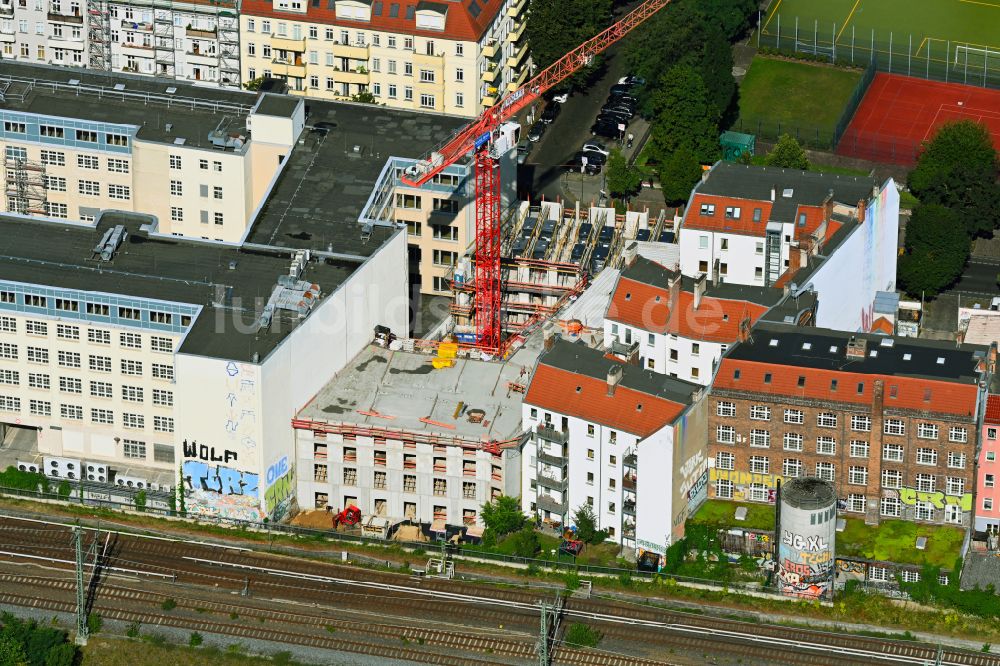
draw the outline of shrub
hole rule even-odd
[[[58,496],[62,499],[68,499],[70,495],[71,491],[71,487],[70,483],[66,480],[62,480],[59,484],[57,488],[57,492]]]
[[[177,604],[175,600],[171,598],[166,598],[161,604],[161,609],[165,611],[170,611],[176,608]]]
[[[136,510],[140,512],[144,512],[146,508],[147,502],[147,495],[145,489],[135,494],[134,499],[134,503]]]
[[[87,626],[89,634],[97,634],[101,630],[103,622],[101,616],[95,613],[89,613],[87,616]]]
[[[189,639],[189,646],[194,647],[200,646],[203,642],[203,637],[200,633],[196,632],[191,632]]]
[[[134,621],[127,626],[126,631],[126,636],[133,638],[138,637],[140,632],[141,623],[137,621]]]
[[[603,637],[602,633],[595,629],[585,624],[579,623],[573,623],[569,628],[566,634],[565,641],[568,644],[583,647],[596,647]]]

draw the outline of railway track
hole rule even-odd
[[[290,558],[196,542],[102,533],[100,546],[106,571],[171,580],[189,590],[206,587],[234,591],[249,587],[255,598],[287,599],[342,609],[379,616],[380,621],[343,623],[344,632],[378,641],[402,635],[429,648],[468,650],[526,662],[535,660],[534,642],[525,638],[537,632],[539,603],[545,600],[538,592],[410,576]],[[645,648],[648,657],[662,654],[668,647],[672,652],[727,655],[753,663],[820,665],[940,663],[947,666],[1000,666],[1000,660],[993,655],[944,649],[939,663],[937,649],[921,644],[758,624],[607,601],[569,599],[563,609],[564,625],[579,620],[599,627],[609,643]],[[51,567],[73,565],[67,526],[0,517],[0,559],[38,558],[48,560]],[[333,624],[322,612],[304,611],[289,612],[250,607],[250,600],[234,604],[200,600],[203,609],[249,615],[294,634]],[[555,649],[556,663],[617,666],[664,663],[632,656],[560,647]],[[124,603],[131,593],[104,582],[97,601]],[[460,630],[414,627],[420,623],[452,624],[458,615],[465,624]],[[155,605],[155,595],[148,591],[130,600]],[[0,590],[12,582],[0,575]],[[504,627],[505,637],[497,637],[497,626]],[[391,617],[407,624],[392,625]]]

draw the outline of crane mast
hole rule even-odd
[[[501,100],[407,170],[400,178],[408,186],[419,187],[470,152],[474,153],[475,184],[476,238],[474,296],[477,347],[486,353],[494,355],[503,352],[500,251],[501,243],[501,206],[499,160],[504,149],[514,147],[495,143],[496,134],[502,123],[510,119],[546,92],[587,65],[598,55],[668,4],[672,0],[646,0],[635,9],[594,37],[581,44]]]

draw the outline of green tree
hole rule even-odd
[[[146,511],[147,501],[147,495],[145,489],[135,494],[134,499],[134,504],[137,511],[142,512]]]
[[[695,70],[687,66],[676,66],[667,71],[653,99],[654,119],[652,125],[650,148],[656,161],[661,164],[665,163],[672,153],[683,147],[690,149],[702,163],[714,162],[719,153],[718,138],[718,111],[708,100],[704,83]]]
[[[574,523],[577,529],[577,535],[579,539],[586,543],[596,545],[601,543],[607,539],[607,532],[597,528],[597,518],[592,507],[588,504],[582,504],[574,511],[573,518]]]
[[[369,90],[365,90],[355,94],[350,98],[355,102],[373,104],[377,103],[376,97]]]
[[[531,47],[532,60],[540,72],[583,42],[596,35],[607,25],[611,12],[612,0],[531,0],[525,28],[525,36]],[[600,65],[600,57],[595,60],[571,78],[573,85],[581,85]]]
[[[809,162],[806,156],[805,152],[796,139],[787,134],[782,134],[772,150],[765,157],[765,164],[771,166],[804,170],[809,170]]]
[[[24,649],[24,645],[11,634],[6,632],[0,633],[0,665],[7,666],[28,666],[28,661]]]
[[[727,40],[734,41],[745,34],[751,28],[751,20],[757,12],[758,4],[755,0],[698,0],[698,6],[706,17],[714,21],[725,33]]]
[[[972,121],[961,121],[943,125],[931,140],[924,144],[915,169],[909,173],[908,183],[910,190],[922,203],[943,205],[955,210],[963,221],[970,236],[989,235],[1000,226],[1000,185],[996,182],[1000,160],[993,146],[990,134],[985,127]]]
[[[265,78],[259,77],[244,83],[244,89],[251,91],[258,91],[263,83]]]
[[[484,524],[495,536],[500,537],[520,530],[527,523],[527,518],[521,510],[519,497],[501,495],[495,499],[483,505],[481,511],[481,516]]]
[[[634,166],[629,164],[627,160],[620,150],[612,149],[607,165],[607,187],[612,196],[623,198],[627,198],[638,190],[642,183],[642,174]]]
[[[658,170],[662,193],[667,204],[673,206],[684,204],[688,200],[691,190],[702,174],[702,167],[693,151],[688,146],[683,146],[671,154]]]
[[[511,541],[511,552],[515,555],[520,557],[529,558],[534,557],[540,549],[540,545],[537,533],[530,526],[526,526],[506,538],[504,542]]]
[[[900,258],[897,272],[900,285],[911,295],[932,297],[951,284],[961,275],[970,254],[970,241],[964,225],[956,212],[943,206],[935,204],[922,204],[914,209],[906,228],[905,254]]]

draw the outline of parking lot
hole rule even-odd
[[[597,176],[568,171],[567,166],[585,142],[596,138],[609,148],[620,146],[610,139],[591,136],[590,129],[607,98],[611,86],[628,73],[620,46],[610,48],[598,79],[586,91],[577,91],[569,97],[555,121],[547,127],[540,141],[533,143],[529,154],[519,173],[519,193],[537,200],[543,196],[548,199],[562,198],[569,201],[580,201],[586,204],[598,201],[604,185],[604,168]],[[648,123],[636,115],[629,124],[626,134],[632,133],[636,138],[631,149],[623,148],[627,157],[640,149],[640,139],[646,134]],[[525,122],[521,137],[526,138],[532,123]],[[540,103],[534,111],[533,120],[542,112]]]

